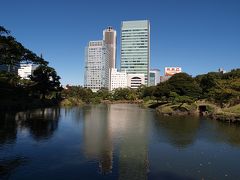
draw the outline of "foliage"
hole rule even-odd
[[[194,79],[189,75],[185,73],[178,73],[171,77],[167,82],[169,85],[171,89],[171,91],[175,92],[181,96],[187,96],[195,98],[199,98],[201,94],[201,89]]]
[[[141,89],[142,94],[141,97],[145,99],[147,98],[159,100],[163,102],[180,103],[191,103],[198,99],[207,99],[216,103],[223,107],[228,106],[232,106],[240,103],[240,69],[235,69],[230,72],[226,73],[211,72],[206,74],[200,75],[194,78],[185,73],[180,73],[173,76],[167,81],[159,84],[156,86],[149,87],[145,87]]]
[[[125,88],[117,88],[119,89],[115,89],[113,93],[113,99],[116,100],[137,100],[138,98],[137,91],[133,90],[135,89]]]
[[[62,97],[66,99],[72,98],[79,99],[84,102],[86,103],[90,103],[92,98],[93,98],[93,93],[91,89],[82,87],[80,86],[71,86],[67,85],[66,87],[67,88],[62,91]]]
[[[34,53],[28,49],[23,46],[20,42],[16,41],[16,40],[14,37],[10,36],[10,32],[4,28],[5,27],[0,26],[0,65],[4,65],[2,64],[9,65],[17,65],[21,62],[31,62],[37,64],[42,64],[46,65],[49,63],[43,59],[44,58],[38,56]]]
[[[95,97],[99,97],[97,98],[104,100],[108,100],[112,99],[112,95],[109,91],[109,90],[105,88],[101,88],[101,89],[97,91]]]
[[[10,104],[10,106],[15,106],[18,108],[22,108],[18,106],[25,106],[29,104],[34,105],[42,105],[46,104],[51,105],[56,104],[60,98],[60,94],[62,89],[60,82],[60,78],[56,72],[53,68],[47,66],[48,62],[31,51],[23,46],[20,42],[16,41],[16,39],[10,35],[10,31],[9,31],[2,26],[0,26],[0,65],[7,66],[18,66],[21,62],[28,63],[32,63],[40,65],[33,73],[31,80],[21,79],[16,73],[10,72],[0,71],[0,96],[1,104],[0,108],[2,109],[6,104]]]
[[[33,73],[33,75],[30,75],[30,79],[34,82],[32,86],[35,91],[38,91],[43,99],[45,99],[45,97],[47,94],[48,96],[50,92],[58,92],[62,90],[61,84],[59,80],[60,80],[60,77],[59,77],[54,69],[50,67],[44,65],[40,65]]]

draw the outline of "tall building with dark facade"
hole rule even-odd
[[[115,68],[116,66],[116,40],[117,42],[116,34],[116,30],[115,30],[111,27],[109,27],[103,31],[103,39],[105,43],[109,50],[109,56],[110,54],[109,61],[109,69]]]

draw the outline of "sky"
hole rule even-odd
[[[90,40],[102,40],[102,31],[108,26],[112,26],[117,32],[117,68],[120,68],[120,38],[121,22],[125,20],[149,20],[151,28],[151,47],[150,51],[151,57],[150,67],[160,69],[163,75],[165,66],[180,66],[184,72],[194,76],[212,71],[217,71],[219,67],[229,70],[240,67],[240,0],[116,0],[40,0],[0,0],[0,24],[10,31],[14,37],[26,47],[39,55],[42,54],[45,60],[49,61],[49,66],[53,67],[61,77],[61,81],[63,85],[83,85],[84,79],[84,54],[85,48]]]

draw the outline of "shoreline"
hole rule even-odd
[[[196,102],[198,103],[186,104],[187,103],[181,104],[182,105],[170,103],[158,106],[156,109],[157,113],[162,115],[165,116],[200,116],[209,118],[220,121],[232,123],[240,123],[240,113],[239,111],[233,112],[230,110],[235,108],[233,107],[240,107],[240,104],[227,108],[221,108],[217,106],[214,104],[207,102],[206,103],[200,102]]]
[[[232,123],[240,123],[240,114],[239,110],[240,108],[240,104],[234,106],[229,108],[221,108],[214,104],[209,102],[203,101],[196,102],[189,104],[185,103],[179,104],[181,103],[174,103],[146,101],[140,99],[138,100],[113,100],[115,101],[107,100],[103,100],[99,103],[96,104],[137,104],[142,106],[140,107],[155,109],[158,114],[165,116],[200,116],[209,118],[220,121]],[[1,102],[0,108],[0,112],[19,111],[24,110],[28,110],[40,108],[59,107],[74,107],[78,106],[79,107],[91,104],[95,104],[95,103],[83,103],[82,101],[78,101],[73,103],[62,103],[65,101],[70,99],[63,99],[62,101],[52,100],[36,101],[36,100],[29,102],[12,101],[6,102]]]

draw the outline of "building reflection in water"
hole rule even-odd
[[[107,114],[108,109],[104,105],[100,105],[98,106],[93,106],[86,108],[84,112],[83,131],[84,146],[83,147],[85,155],[90,159],[97,159],[99,162],[99,170],[102,174],[106,174],[111,172],[112,168],[112,156],[113,158],[112,152],[113,154],[112,139],[111,134],[109,130],[109,124]]]
[[[148,164],[147,151],[147,134],[148,126],[147,111],[136,107],[132,105],[121,105],[114,104],[112,105],[102,105],[89,107],[84,110],[84,127],[83,131],[84,135],[84,143],[83,147],[86,156],[91,159],[97,159],[99,162],[100,172],[104,174],[112,172],[113,162],[113,144],[119,143],[119,164],[118,162],[119,170],[119,179],[134,179],[134,177],[137,179],[147,179]],[[136,129],[133,132],[132,129]]]
[[[147,110],[136,107],[132,105],[115,105],[111,106],[111,110],[109,114],[110,115],[112,132],[118,132],[117,137],[120,137],[119,152],[119,180],[137,179],[138,180],[147,179],[148,165],[148,149],[147,151],[148,146],[147,142],[148,130],[148,123],[151,117]]]

